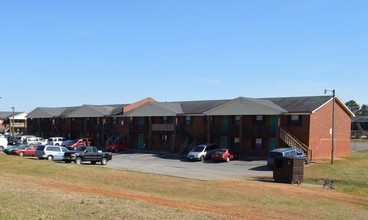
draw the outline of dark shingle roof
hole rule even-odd
[[[289,112],[290,113],[311,113],[318,108],[327,102],[333,97],[330,96],[308,96],[304,97],[293,97],[271,98],[263,98],[263,99],[272,101],[273,102]]]
[[[55,117],[64,118],[71,112],[72,112],[79,107],[38,107],[29,113],[26,117],[29,118],[51,118]]]
[[[224,104],[232,100],[233,99],[229,99],[227,100],[215,100],[195,101],[188,101],[178,102],[181,104],[184,114],[202,114],[207,111],[214,108]]]
[[[357,116],[359,117],[354,117],[352,120],[353,123],[367,123],[368,121],[368,116]]]
[[[75,109],[66,116],[69,117],[74,118],[93,117],[98,117],[111,116],[116,115],[122,112],[122,110],[125,105],[84,105]]]
[[[12,111],[10,112],[0,112],[0,119],[4,119],[2,120],[7,119],[8,119],[8,118],[13,116],[13,112]],[[23,113],[21,112],[14,112],[14,115],[17,115]]]

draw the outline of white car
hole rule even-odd
[[[63,137],[49,137],[47,141],[47,144],[50,145],[58,145],[65,146],[67,147],[73,143],[73,140],[68,140]]]
[[[39,137],[30,137],[26,139],[26,144],[29,145],[36,145],[34,146],[38,145],[46,143],[45,142],[45,140],[43,138]]]
[[[4,137],[6,136],[0,135],[0,149],[1,151],[7,148],[8,142],[7,138]]]

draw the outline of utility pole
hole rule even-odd
[[[324,92],[326,95],[327,91],[332,92],[333,103],[332,112],[332,127],[331,132],[332,138],[331,143],[332,141],[331,146],[332,144],[331,149],[331,164],[333,164],[334,158],[334,146],[335,148],[334,143],[335,125],[335,89],[331,90],[329,90],[325,89]]]

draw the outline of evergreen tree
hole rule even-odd
[[[351,100],[345,103],[345,105],[357,116],[361,115],[360,114],[360,106],[355,102],[357,101]]]
[[[360,109],[359,114],[361,116],[368,116],[368,105],[363,104]]]

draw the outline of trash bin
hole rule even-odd
[[[273,178],[275,182],[284,183],[292,183],[290,184],[298,183],[298,184],[302,182],[303,181],[304,169],[304,160],[303,158],[281,157],[275,157],[274,159],[273,174]]]

